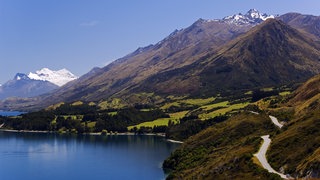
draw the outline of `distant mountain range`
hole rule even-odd
[[[31,72],[27,74],[21,73],[17,73],[13,79],[0,86],[0,99],[5,99],[11,97],[21,97],[19,98],[31,97],[43,94],[50,92],[71,81],[77,79],[77,77],[67,70],[63,69],[57,71],[53,71],[47,68],[42,69],[33,73]]]
[[[23,103],[17,100],[3,103],[15,107],[39,108],[60,102],[85,101],[93,101],[97,102],[115,97],[130,100],[130,95],[145,92],[166,96],[166,95],[207,96],[230,91],[246,91],[251,89],[272,86],[279,86],[290,83],[302,82],[314,75],[319,73],[320,68],[319,53],[320,30],[318,25],[320,17],[295,13],[290,13],[279,16],[263,14],[253,9],[243,15],[239,14],[226,17],[220,20],[208,20],[200,19],[187,28],[175,31],[157,44],[139,48],[134,52],[102,68],[96,68],[87,74],[47,95],[28,100]]]

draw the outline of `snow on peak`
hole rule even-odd
[[[42,68],[44,69],[39,70],[34,73],[30,72],[27,76],[31,79],[37,80],[48,81],[56,85],[61,86],[69,82],[78,78],[77,76],[76,76],[66,69],[63,69],[56,71],[51,70],[47,68]]]
[[[14,79],[19,81],[20,80],[27,80],[30,78],[25,74],[21,73],[17,73],[14,78]]]
[[[241,13],[223,18],[223,21],[231,24],[242,25],[248,25],[248,24],[252,25],[256,25],[270,18],[275,18],[275,16],[274,15],[270,15],[263,13],[263,14],[258,11],[259,10],[254,9],[250,9],[247,13],[243,15]]]

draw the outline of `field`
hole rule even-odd
[[[221,104],[226,106],[222,106],[214,105],[210,106],[210,108],[217,107],[222,107],[222,108],[212,111],[212,112],[200,114],[199,117],[202,120],[204,120],[216,117],[216,116],[223,115],[229,112],[243,108],[249,104],[250,103],[243,103],[235,104],[231,105],[225,104],[227,102],[222,102]]]
[[[180,119],[186,116],[193,115],[195,112],[201,120],[205,120],[237,110],[243,108],[249,104],[248,102],[232,104],[228,101],[220,101],[214,102],[218,98],[212,97],[203,99],[197,98],[199,99],[190,99],[176,98],[172,97],[170,98],[175,100],[175,101],[167,103],[161,106],[160,109],[169,114],[170,118],[162,118],[147,122],[128,127],[128,131],[135,127],[139,129],[141,127],[167,126],[170,121],[174,123],[179,123],[179,119]],[[172,109],[175,108],[179,110],[178,112],[170,112],[170,109]]]
[[[163,118],[157,119],[153,121],[146,122],[133,126],[129,126],[128,129],[129,130],[133,129],[135,127],[139,128],[138,129],[143,126],[143,127],[147,127],[162,126],[167,126],[170,120],[171,121],[174,123],[178,123],[180,118],[184,117],[188,111],[183,111],[181,112],[173,113],[169,114],[170,116],[170,118]]]

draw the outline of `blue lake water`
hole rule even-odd
[[[164,138],[156,136],[136,136],[132,135],[104,136],[95,136],[83,135],[73,136],[69,135],[26,133],[0,132],[0,179],[9,180],[17,180],[21,179],[28,180],[36,180],[41,179],[45,180],[70,179],[84,180],[103,179],[111,180],[116,179],[122,180],[131,179],[136,179],[157,180],[164,179],[165,175],[161,167],[164,159],[169,156],[172,151],[180,145],[178,144],[167,142]]]
[[[3,116],[17,116],[22,114],[25,112],[15,111],[1,111],[0,109],[0,115]]]

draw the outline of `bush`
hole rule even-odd
[[[101,131],[101,135],[107,135],[107,133],[108,131],[104,129]]]

